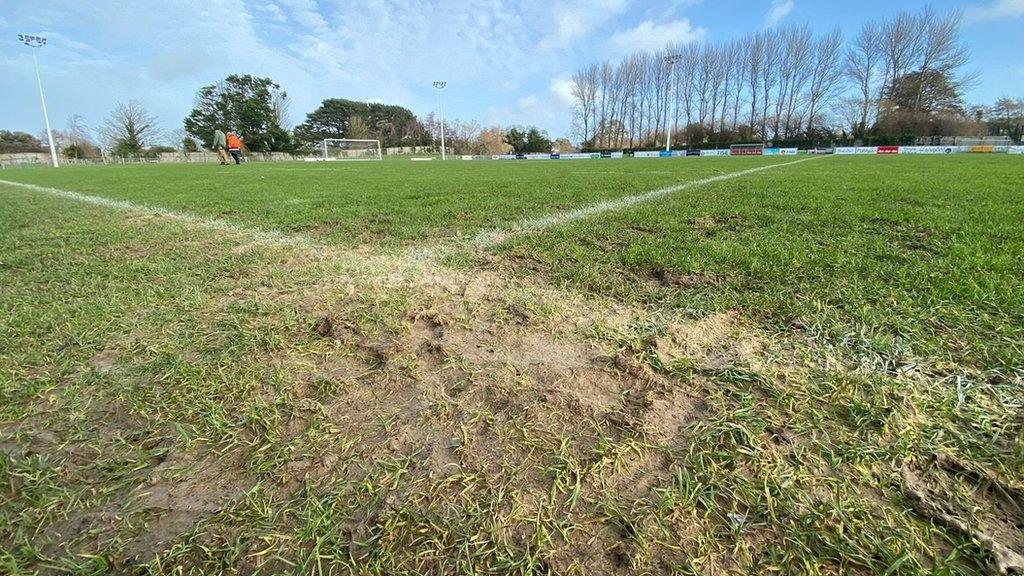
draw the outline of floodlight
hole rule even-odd
[[[54,141],[47,110],[38,65],[36,53],[38,48],[45,46],[47,42],[46,38],[38,35],[18,34],[18,39],[24,44],[32,49],[33,59],[44,117],[53,167],[58,167],[58,161]]]
[[[443,92],[444,87],[445,88],[447,83],[444,81],[433,81],[433,87],[439,90],[439,106],[441,130],[441,144],[442,160],[446,160],[445,136],[444,123]]]

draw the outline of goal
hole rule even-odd
[[[329,161],[358,160],[382,160],[381,145],[379,140],[347,139],[325,139],[322,146],[323,160]]]

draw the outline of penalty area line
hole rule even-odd
[[[15,187],[115,210],[131,212],[144,215],[156,215],[196,227],[246,236],[258,242],[266,244],[293,247],[316,248],[315,244],[307,237],[239,225],[219,218],[199,216],[194,214],[138,204],[123,200],[118,200],[71,191],[0,179],[0,185]]]
[[[634,195],[596,203],[573,209],[537,218],[521,220],[507,229],[499,229],[481,232],[466,242],[470,248],[487,249],[499,245],[510,239],[530,233],[547,229],[552,227],[658,199],[679,192],[766,171],[811,161],[821,157],[816,157],[758,167],[674,185]]]

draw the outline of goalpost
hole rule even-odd
[[[349,161],[382,160],[382,153],[380,140],[358,139],[324,139],[322,145],[322,161]]]

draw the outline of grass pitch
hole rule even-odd
[[[118,167],[0,172],[0,178],[137,203],[140,209],[112,209],[0,183],[0,542],[0,573],[728,574],[974,574],[1012,569],[1024,553],[1024,336],[1024,237],[1019,158],[960,157],[824,158],[686,190],[651,202],[517,235],[485,251],[460,240],[530,219],[672,185],[789,160],[764,158],[485,163],[461,162]],[[144,207],[197,215],[185,221]]]

